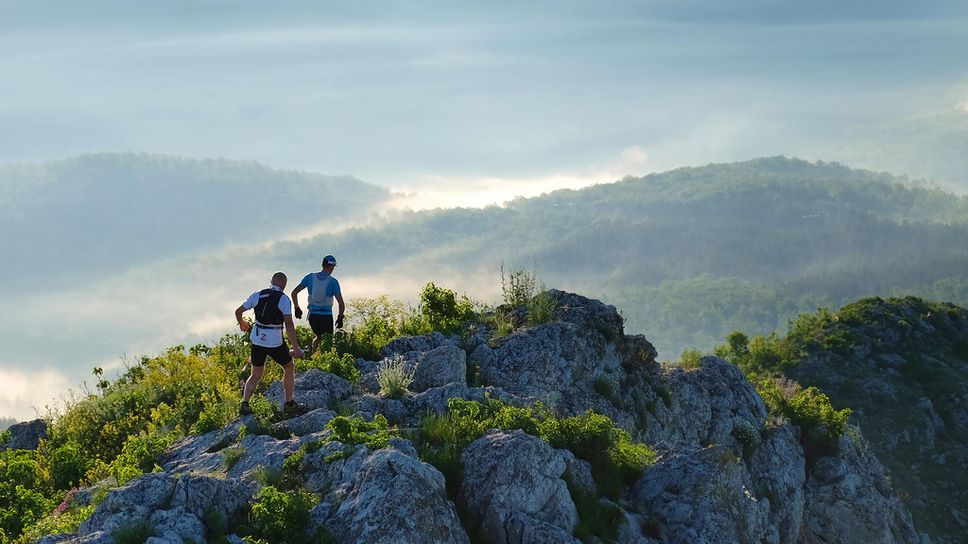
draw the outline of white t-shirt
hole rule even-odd
[[[252,343],[259,346],[270,348],[277,347],[283,344],[283,328],[278,328],[266,329],[253,324],[250,336]],[[284,316],[292,316],[292,307],[290,298],[284,293],[279,297],[278,307]],[[248,310],[254,308],[258,303],[261,290],[252,294],[242,305],[244,309]],[[276,286],[272,286],[272,290],[283,291]]]

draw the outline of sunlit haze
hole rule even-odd
[[[0,316],[0,416],[30,417],[68,387],[78,387],[94,365],[117,369],[125,357],[156,353],[167,345],[215,340],[234,326],[233,309],[251,292],[264,286],[277,263],[239,269],[278,243],[383,225],[410,211],[463,207],[479,209],[563,189],[579,189],[681,167],[780,155],[827,161],[933,181],[961,192],[968,189],[964,148],[968,131],[968,2],[815,2],[755,0],[567,2],[196,2],[61,1],[0,3],[0,165],[38,165],[91,153],[150,153],[188,158],[254,161],[276,170],[350,176],[393,193],[364,211],[309,215],[296,199],[277,204],[293,223],[213,248],[202,244],[83,275],[84,280],[40,282],[32,273],[10,278],[7,288],[19,311]],[[340,264],[341,280],[349,296],[388,294],[412,302],[432,271],[464,291],[479,281],[478,298],[498,297],[495,270],[372,270],[360,259]],[[0,181],[0,209],[18,209],[18,187],[11,176]],[[322,246],[290,272],[291,282],[318,268]],[[275,186],[243,196],[248,202],[271,201]],[[212,201],[213,214],[226,213],[225,223],[246,220]],[[50,260],[49,250],[39,241],[35,253]]]

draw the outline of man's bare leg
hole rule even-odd
[[[258,384],[260,382],[264,372],[264,366],[252,366],[251,373],[248,379],[246,380],[243,392],[243,401],[247,402],[250,398]]]

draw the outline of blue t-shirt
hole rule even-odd
[[[321,271],[319,272],[307,274],[299,284],[309,291],[309,300],[308,309],[310,315],[333,315],[332,309],[333,301],[333,297],[341,295],[340,286],[338,280],[325,272]],[[324,290],[322,292],[316,292],[317,285]]]

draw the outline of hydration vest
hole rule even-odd
[[[313,281],[313,288],[309,300],[310,305],[318,307],[332,307],[334,298],[333,296],[327,296],[329,284],[333,280],[332,276],[327,274],[324,279],[320,279],[318,273],[314,273],[312,277]]]
[[[278,305],[283,292],[269,288],[259,292],[259,301],[254,309],[256,326],[265,329],[281,329],[283,325],[284,319],[283,314]]]

